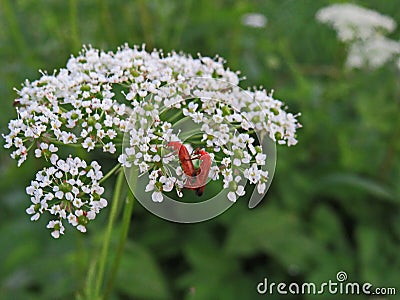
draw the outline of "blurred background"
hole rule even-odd
[[[350,282],[369,282],[378,287],[395,287],[400,294],[400,159],[400,101],[399,69],[392,63],[377,69],[347,70],[344,65],[347,53],[346,45],[337,40],[335,31],[315,21],[315,12],[335,1],[264,1],[226,0],[144,1],[108,0],[66,1],[0,0],[0,131],[6,134],[8,121],[16,116],[12,100],[17,96],[12,87],[18,88],[25,79],[35,80],[40,77],[39,69],[50,71],[63,67],[71,54],[77,54],[84,43],[113,52],[126,41],[130,45],[146,43],[146,49],[161,48],[166,52],[173,50],[213,57],[218,54],[226,59],[228,68],[241,71],[246,78],[240,86],[262,86],[275,89],[275,97],[284,101],[292,113],[303,112],[300,120],[304,127],[298,133],[299,143],[294,147],[277,146],[278,158],[275,176],[265,200],[254,210],[247,209],[247,199],[242,199],[221,216],[206,222],[188,225],[171,223],[154,216],[138,204],[134,208],[127,246],[112,299],[245,299],[266,298],[257,294],[256,285],[266,277],[271,282],[309,282],[320,283],[335,279],[338,271],[346,271]],[[30,201],[24,190],[40,166],[36,160],[27,160],[20,169],[1,146],[0,155],[0,299],[75,299],[82,291],[90,262],[97,255],[109,211],[103,211],[97,222],[91,223],[88,233],[83,235],[68,227],[67,234],[55,241],[45,228],[46,217],[33,224],[25,213]],[[400,21],[399,1],[352,1]],[[245,16],[248,12],[265,15],[264,26],[256,27],[246,25]],[[338,299],[328,295],[285,296],[285,299]],[[351,299],[399,299],[394,296],[380,297],[352,296]],[[105,188],[110,198],[113,182],[108,182]],[[268,299],[283,299],[280,295],[273,294]],[[389,36],[398,41],[398,30]]]

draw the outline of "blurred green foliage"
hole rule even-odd
[[[7,132],[7,122],[16,116],[12,104],[15,94],[12,88],[17,87],[27,78],[33,80],[39,77],[38,69],[51,71],[63,66],[70,55],[78,52],[83,43],[110,50],[128,41],[129,45],[146,43],[148,49],[181,50],[188,53],[225,57],[230,69],[239,70],[247,77],[242,86],[260,85],[276,89],[275,97],[285,100],[292,112],[301,111],[304,128],[299,131],[299,144],[293,148],[278,147],[278,161],[274,181],[263,203],[254,210],[248,210],[246,199],[240,201],[224,214],[210,221],[189,225],[173,223],[159,219],[139,205],[135,206],[128,240],[112,299],[257,299],[256,285],[266,277],[272,282],[324,282],[335,279],[338,271],[345,270],[352,282],[372,282],[375,286],[395,287],[400,294],[400,187],[398,183],[400,172],[400,99],[399,70],[391,65],[375,70],[345,70],[346,47],[337,41],[334,31],[316,22],[314,16],[318,9],[335,1],[258,1],[232,0],[144,1],[109,0],[67,1],[0,0],[0,70],[1,132]],[[90,262],[97,256],[104,230],[107,212],[89,227],[89,233],[83,235],[67,227],[67,235],[55,241],[45,229],[45,217],[33,224],[24,211],[30,201],[24,190],[39,166],[35,160],[28,161],[19,169],[2,148],[0,172],[0,299],[70,299],[82,294]],[[355,1],[400,21],[399,1]],[[262,29],[245,27],[241,23],[241,15],[249,12],[258,12],[268,16],[267,26]],[[285,296],[285,299],[338,299],[328,295]],[[283,298],[275,294],[267,297],[274,300]],[[112,192],[112,182],[107,188],[108,198]],[[397,30],[392,36],[396,40],[400,34]],[[350,299],[367,299],[364,295]]]

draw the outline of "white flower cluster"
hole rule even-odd
[[[103,176],[100,165],[96,162],[92,162],[89,166],[85,161],[78,158],[69,157],[65,160],[60,159],[53,161],[53,165],[38,172],[35,180],[31,181],[31,185],[26,188],[27,194],[31,196],[31,206],[25,210],[30,215],[32,221],[36,221],[46,210],[57,219],[49,221],[47,227],[52,229],[52,237],[57,238],[64,233],[63,220],[67,220],[71,225],[76,227],[80,232],[86,232],[86,226],[89,221],[94,219],[101,209],[107,206],[107,201],[100,196],[104,193],[104,188],[100,186],[98,182]]]
[[[359,68],[366,66],[373,68],[377,68],[383,65],[400,54],[400,42],[386,38],[384,34],[393,32],[396,27],[396,22],[391,18],[372,10],[368,9],[349,3],[334,4],[319,10],[316,15],[317,20],[333,27],[337,32],[339,40],[349,44],[349,54],[346,61],[346,66],[350,68]]]
[[[354,43],[350,45],[348,56],[346,61],[346,65],[351,68],[360,68],[364,66],[368,66],[371,68],[377,68],[383,65],[395,57],[399,57],[400,51],[400,43],[396,41],[387,38],[383,36],[376,36],[375,38],[367,40],[368,41],[358,43]]]
[[[316,17],[319,22],[331,25],[337,32],[340,40],[346,42],[361,39],[368,39],[376,34],[383,33],[391,33],[396,27],[396,22],[391,18],[372,10],[368,9],[349,3],[342,3],[340,4],[335,4],[322,8],[317,12]]]
[[[263,89],[242,91],[237,85],[239,81],[238,74],[224,67],[224,61],[220,58],[201,57],[197,58],[175,52],[164,55],[162,51],[146,52],[143,46],[131,48],[126,45],[113,52],[105,52],[86,46],[77,57],[71,57],[64,68],[51,75],[43,73],[41,78],[32,82],[26,81],[14,103],[19,117],[9,122],[9,133],[3,136],[6,141],[5,147],[12,149],[11,157],[17,160],[19,166],[26,160],[30,150],[34,149],[35,156],[47,160],[53,166],[38,173],[39,179],[35,181],[51,189],[55,194],[48,192],[34,197],[34,204],[28,211],[35,219],[46,209],[61,218],[49,224],[57,236],[64,231],[60,220],[67,216],[70,223],[83,232],[85,220],[93,218],[98,209],[106,205],[106,201],[95,202],[93,194],[101,195],[97,177],[92,179],[88,172],[81,175],[75,174],[76,167],[63,170],[64,165],[85,163],[71,158],[64,161],[58,158],[60,145],[79,147],[89,152],[93,150],[107,152],[114,156],[123,167],[138,166],[141,173],[148,172],[150,183],[146,189],[153,192],[153,201],[162,201],[162,192],[171,191],[175,186],[180,196],[185,185],[184,173],[182,178],[174,177],[167,166],[172,160],[178,159],[177,155],[165,154],[166,144],[170,141],[179,141],[179,131],[174,130],[173,125],[176,120],[187,118],[197,125],[202,134],[190,143],[195,148],[205,148],[214,162],[208,174],[213,180],[222,175],[225,187],[232,190],[228,197],[232,202],[245,193],[241,183],[242,176],[257,185],[260,194],[264,189],[268,174],[262,170],[266,157],[250,133],[258,131],[281,144],[293,145],[297,144],[296,129],[300,127],[295,115],[286,112],[284,104]],[[121,154],[124,134],[129,134],[129,144]],[[64,184],[57,175],[66,172],[68,179]],[[82,176],[92,180],[89,186],[78,179]],[[58,199],[60,203],[52,205],[52,199]],[[90,199],[83,200],[83,195],[92,195]],[[71,190],[66,193],[66,184]]]
[[[267,94],[265,90],[253,91],[244,91],[236,86],[229,85],[224,81],[208,80],[212,74],[201,71],[207,77],[178,80],[175,84],[159,87],[147,101],[134,103],[132,110],[132,128],[129,133],[129,144],[119,158],[120,163],[129,168],[133,164],[139,166],[140,172],[151,172],[149,183],[146,188],[148,192],[153,191],[152,199],[157,202],[163,201],[162,192],[170,192],[175,185],[178,195],[182,195],[181,189],[185,187],[185,172],[174,172],[178,164],[173,164],[172,170],[168,167],[173,159],[178,160],[176,155],[166,155],[163,151],[169,141],[179,141],[179,135],[173,131],[172,124],[164,120],[164,112],[170,113],[175,111],[179,119],[186,118],[198,125],[198,131],[201,135],[196,143],[191,142],[188,146],[193,148],[201,146],[207,150],[215,164],[209,171],[210,179],[217,180],[222,175],[224,187],[231,189],[228,198],[232,201],[236,201],[237,197],[244,195],[244,187],[240,183],[245,178],[253,184],[258,184],[257,188],[260,194],[264,194],[268,173],[261,168],[265,165],[266,156],[262,152],[262,146],[256,146],[257,141],[246,132],[256,131],[269,136],[273,140],[281,144],[295,145],[297,141],[295,137],[296,130],[300,125],[293,114],[287,113],[282,109],[282,102],[273,99],[271,94]],[[226,71],[222,75],[234,76]],[[199,72],[193,65],[194,71]],[[184,64],[189,65],[190,60]]]

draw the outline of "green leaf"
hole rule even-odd
[[[124,255],[121,260],[120,268],[118,272],[116,283],[116,289],[121,292],[133,297],[143,299],[169,299],[169,294],[166,285],[166,283],[158,266],[152,254],[145,248],[135,243],[127,243]]]
[[[307,235],[300,221],[295,215],[280,208],[269,205],[253,211],[254,212],[238,220],[232,228],[227,240],[226,249],[227,252],[243,256],[255,254],[260,251],[264,251],[275,258],[286,267],[295,266],[300,268],[304,268],[313,256],[316,250],[316,246]]]
[[[398,247],[398,240],[392,240],[379,227],[368,225],[359,225],[356,230],[356,237],[359,250],[360,269],[362,278],[363,281],[369,282],[375,286],[387,287],[392,286],[398,286],[400,278],[400,274],[398,270],[400,269],[400,260],[398,257],[398,250],[395,249]]]
[[[256,294],[253,281],[251,277],[244,278],[240,268],[240,264],[238,259],[222,251],[209,232],[200,232],[197,230],[193,230],[194,235],[190,236],[190,241],[185,245],[184,250],[185,258],[190,266],[189,271],[184,274],[180,279],[178,283],[180,287],[184,289],[186,295],[185,299],[244,299],[252,293]],[[234,281],[236,285],[227,284]]]
[[[320,180],[321,187],[334,186],[334,187],[347,186],[353,188],[360,189],[380,199],[384,199],[393,203],[399,204],[399,200],[395,198],[392,192],[388,188],[381,184],[371,179],[365,178],[360,176],[356,174],[348,173],[337,173],[326,176]]]

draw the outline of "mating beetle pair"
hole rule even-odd
[[[178,152],[178,157],[180,161],[183,171],[189,178],[188,182],[185,184],[185,188],[189,189],[194,190],[197,196],[201,196],[204,191],[211,165],[211,158],[208,152],[199,148],[195,149],[193,152],[193,159],[186,147],[182,143],[177,141],[167,143],[167,147],[171,147],[176,152]],[[200,164],[199,168],[195,168],[192,161],[196,159],[200,159]]]

